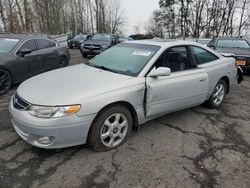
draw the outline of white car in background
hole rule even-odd
[[[119,44],[98,55],[87,64],[82,64],[45,73],[29,79],[20,85],[10,102],[9,108],[13,125],[17,133],[26,141],[35,146],[48,149],[68,147],[88,143],[95,151],[107,151],[118,147],[123,144],[128,137],[132,128],[165,114],[199,105],[205,102],[211,108],[218,108],[223,102],[232,84],[237,80],[237,71],[234,58],[227,58],[214,51],[195,42],[171,40],[162,42],[149,40],[147,41],[132,41]]]

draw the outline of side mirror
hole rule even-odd
[[[115,38],[113,38],[112,41],[113,44],[117,44],[118,42],[119,41]]]
[[[207,47],[208,47],[215,50],[215,45],[213,44],[208,44]]]
[[[28,48],[23,48],[23,49],[19,51],[19,54],[23,57],[28,54],[31,54],[32,52],[32,50]]]
[[[156,69],[154,69],[150,72],[148,76],[151,77],[167,76],[169,76],[171,75],[171,69],[166,67],[160,67]]]

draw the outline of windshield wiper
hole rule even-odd
[[[104,66],[95,65],[90,63],[89,61],[88,63],[86,64],[92,67],[93,67],[104,70],[115,73],[117,73],[115,70],[108,68]]]

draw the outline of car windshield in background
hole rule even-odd
[[[128,44],[124,43],[115,46],[104,52],[98,56],[97,56],[89,62],[89,65],[92,66],[101,68],[122,74],[131,76],[135,76],[139,74],[144,67],[160,48],[159,46],[150,45],[134,44]]]
[[[88,37],[85,35],[78,35],[73,38],[78,41],[84,40]]]
[[[111,35],[105,34],[95,34],[97,35],[93,35],[91,38],[91,40],[104,41],[110,41],[111,39]]]
[[[220,39],[219,41],[218,39],[217,47],[220,48],[250,48],[249,44],[244,40],[224,40]]]
[[[19,41],[19,39],[7,38],[0,38],[0,53],[9,53],[15,46]]]
[[[198,43],[205,45],[206,45],[212,40],[200,39],[199,38]]]

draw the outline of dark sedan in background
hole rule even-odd
[[[77,35],[71,39],[68,39],[67,42],[69,48],[71,49],[76,48],[80,49],[82,43],[84,42],[92,36],[89,34],[80,34],[78,35]]]
[[[119,36],[111,34],[108,34],[98,33],[93,35],[81,45],[81,52],[84,58],[88,57],[88,55],[97,55],[109,48],[119,43]]]
[[[226,53],[233,54],[236,59],[236,64],[241,67],[244,72],[246,73],[250,73],[250,47],[249,42],[245,39],[241,37],[214,37],[209,43],[207,46],[215,50],[220,53]]]
[[[13,84],[18,83],[28,78],[41,73],[54,69],[67,66],[70,60],[70,56],[68,48],[64,46],[60,46],[54,41],[45,37],[30,35],[8,34],[0,34],[0,95],[4,94],[10,89]]]

